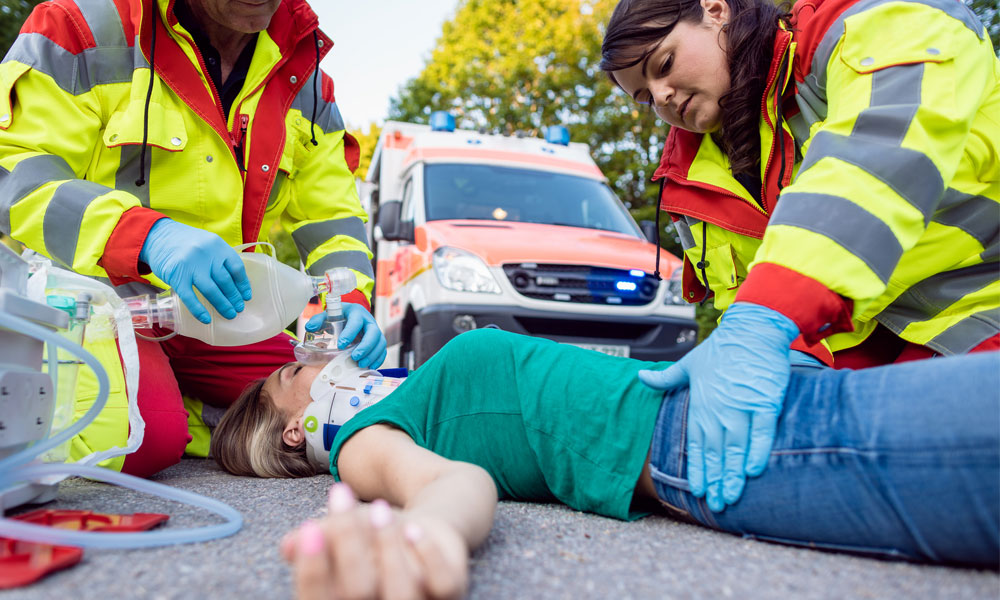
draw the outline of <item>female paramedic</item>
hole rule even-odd
[[[193,315],[207,324],[212,317],[234,319],[254,293],[235,246],[267,239],[279,226],[291,235],[306,270],[317,275],[334,266],[354,269],[359,285],[347,298],[345,338],[359,333],[358,360],[375,365],[384,359],[385,341],[368,310],[373,278],[364,222],[367,218],[358,198],[352,172],[357,167],[358,145],[346,131],[333,95],[333,81],[319,70],[319,61],[333,47],[305,0],[57,0],[36,5],[0,66],[0,230],[74,272],[111,282],[122,297],[173,289]],[[234,401],[246,384],[293,358],[289,336],[282,333],[256,344],[223,348],[180,336],[158,342],[138,341],[139,380],[134,389],[146,432],[138,451],[107,466],[146,477],[179,461],[186,448],[207,453],[207,439],[198,439],[203,449],[187,446],[196,423],[204,404],[224,408]],[[71,459],[124,444],[130,428],[123,369],[115,343],[86,342],[109,372],[112,392],[106,410],[72,442]],[[96,380],[85,371],[77,390],[76,403],[83,411],[96,395]]]
[[[465,586],[468,551],[486,539],[498,499],[562,502],[576,509],[631,521],[654,509],[716,529],[790,543],[925,561],[996,566],[1000,553],[1000,352],[990,352],[854,371],[806,365],[793,369],[767,472],[748,481],[743,499],[716,515],[688,490],[684,457],[688,387],[678,387],[665,394],[643,384],[636,375],[667,365],[617,357],[499,330],[481,329],[459,335],[402,383],[336,359],[324,367],[290,363],[247,390],[225,415],[213,436],[212,455],[226,469],[239,475],[306,476],[328,469],[366,501],[381,498],[400,508],[394,515],[384,502],[357,508],[346,485],[333,487],[331,513],[322,523],[306,525],[285,548],[307,587],[319,580],[332,597],[374,597],[373,587],[388,585],[383,578],[425,582],[430,597],[448,597]],[[407,566],[421,565],[430,572],[410,572]],[[415,552],[416,562],[399,558]]]
[[[660,208],[669,213],[685,246],[684,295],[692,303],[713,294],[715,306],[726,311],[716,332],[672,368],[650,376],[646,382],[664,390],[691,382],[687,474],[692,492],[716,512],[739,499],[746,477],[762,473],[773,442],[791,362],[809,359],[799,350],[837,368],[859,367],[1000,348],[1000,161],[1000,64],[983,26],[963,3],[950,0],[802,0],[789,15],[767,0],[621,0],[611,16],[603,43],[601,68],[637,103],[649,105],[671,128],[655,179],[661,181]]]

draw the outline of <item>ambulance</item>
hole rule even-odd
[[[430,125],[388,121],[383,127],[365,181],[359,185],[363,201],[375,217],[372,231],[376,285],[373,312],[390,346],[385,366],[418,367],[454,336],[475,328],[490,327],[560,341],[610,354],[648,360],[676,360],[693,347],[697,332],[693,309],[680,295],[680,259],[660,249],[660,281],[654,275],[657,249],[612,191],[585,144],[571,142],[564,126],[549,127],[545,139],[455,129],[454,116],[444,112],[431,114]]]

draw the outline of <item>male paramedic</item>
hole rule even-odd
[[[358,289],[345,296],[347,323],[340,345],[359,339],[353,354],[360,364],[376,368],[385,357],[385,341],[369,311],[373,280],[365,221],[352,174],[358,163],[359,145],[346,131],[335,101],[333,81],[319,70],[319,61],[333,47],[305,0],[52,0],[36,6],[0,67],[0,231],[78,273],[111,282],[122,297],[155,292],[169,285],[198,319],[209,322],[208,303],[226,319],[234,318],[254,294],[234,245],[263,240],[280,224],[292,236],[304,267],[313,275],[339,265],[354,270]],[[147,426],[140,450],[107,466],[147,477],[179,461],[190,440],[186,403],[194,423],[205,405],[224,408],[234,401],[247,383],[294,359],[289,335],[283,333],[261,343],[226,349],[179,336],[158,343],[139,340],[138,406]],[[99,419],[72,442],[71,459],[124,443],[128,435],[127,405],[120,356],[113,342],[88,345],[110,372],[112,396]],[[97,393],[93,379],[79,382],[76,409],[85,410]]]

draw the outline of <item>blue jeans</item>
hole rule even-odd
[[[686,475],[686,443],[687,387],[668,392],[659,414],[651,450],[651,475],[661,502],[668,508],[709,527],[753,538],[803,546],[915,560],[997,567],[1000,557],[1000,352],[945,357],[856,371],[811,367],[794,367],[768,466],[762,475],[748,480],[741,499],[720,513],[711,513],[703,500],[690,495]]]

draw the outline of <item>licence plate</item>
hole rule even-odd
[[[613,356],[626,357],[630,357],[630,347],[627,345],[592,344],[581,343],[574,343],[573,345],[581,348],[593,350]]]

